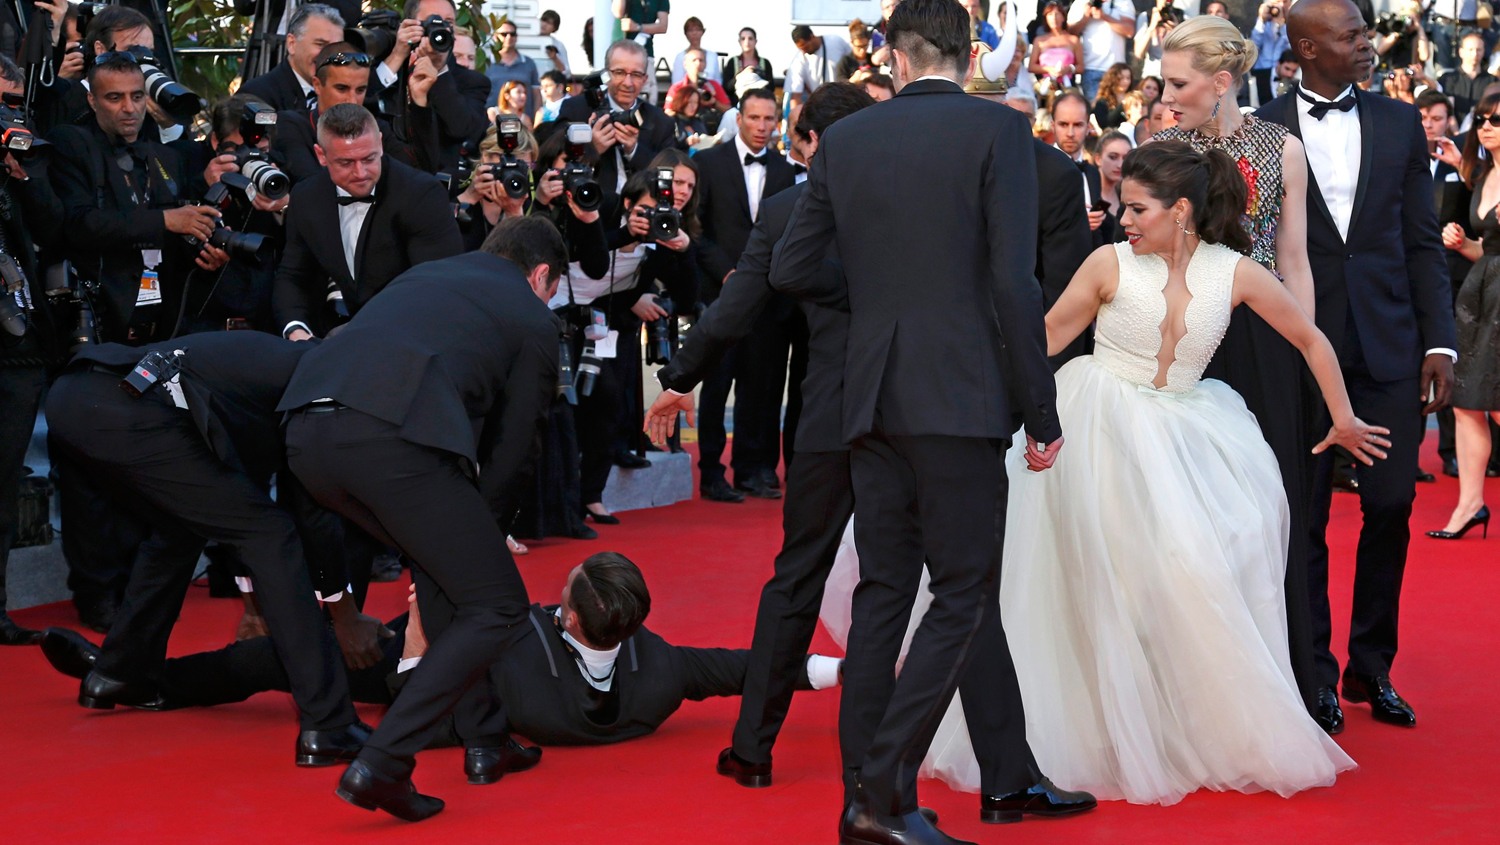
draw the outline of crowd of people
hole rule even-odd
[[[223,92],[190,92],[173,80],[165,33],[135,5],[39,0],[14,55],[0,56],[6,172],[1,188],[0,541],[9,554],[27,447],[44,408],[69,581],[80,622],[107,638],[20,628],[6,616],[0,558],[0,640],[41,646],[88,707],[162,709],[236,701],[265,689],[290,690],[301,714],[298,765],[347,764],[339,796],[414,821],[443,809],[410,783],[417,752],[438,738],[465,746],[469,781],[488,784],[541,758],[509,732],[545,742],[613,742],[653,730],[685,699],[743,694],[741,714],[717,771],[749,787],[771,783],[771,751],[794,690],[844,685],[845,842],[944,842],[905,781],[940,736],[928,769],[980,794],[985,822],[1084,812],[1099,796],[1169,804],[1197,787],[1301,791],[1354,765],[1331,740],[1345,725],[1338,692],[1395,726],[1417,722],[1390,679],[1415,488],[1424,411],[1436,414],[1444,472],[1460,479],[1459,501],[1436,539],[1488,531],[1483,480],[1500,468],[1499,174],[1500,108],[1489,23],[1462,2],[1374,15],[1367,1],[1271,0],[1242,22],[1217,0],[1189,12],[1164,0],[1141,12],[1128,0],[1041,0],[1035,10],[984,0],[882,0],[879,22],[850,21],[845,35],[792,26],[793,62],[774,69],[750,27],[721,55],[696,16],[680,24],[688,46],[668,62],[652,41],[677,25],[666,0],[614,0],[621,39],[596,45],[590,20],[575,71],[556,11],[539,15],[545,58],[522,54],[515,19],[482,37],[458,25],[454,0],[408,0],[400,13],[364,13],[353,3],[290,3],[279,23],[251,8],[266,69]],[[651,603],[639,568],[613,552],[591,556],[567,576],[558,605],[531,605],[513,562],[533,537],[597,538],[620,521],[604,501],[611,472],[646,470],[653,450],[677,451],[681,412],[696,413],[700,497],[725,504],[786,497],[785,541],[746,652],[671,647],[642,627]],[[240,641],[226,651],[167,661],[166,639],[204,549],[216,592],[241,599]],[[1357,493],[1364,508],[1347,664],[1332,654],[1326,528],[1334,489]],[[846,666],[807,652],[822,592],[851,514],[861,564]],[[1125,481],[1102,428],[1130,417],[1142,456],[1157,443],[1188,444],[1151,478]],[[412,613],[385,623],[362,612],[368,585],[411,572]],[[899,679],[891,673],[924,557],[934,589]],[[623,648],[659,695],[624,707],[613,685]],[[1213,595],[1218,614],[1173,614],[1163,584]],[[1204,751],[1224,731],[1280,742],[1226,759]],[[1282,733],[1239,722],[1222,702],[1252,694]],[[1246,670],[1234,691],[1204,677],[1231,650]],[[1152,629],[1115,601],[1131,594],[1165,604]],[[556,700],[505,695],[545,677],[560,681]],[[390,704],[378,730],[358,722],[351,701]],[[1154,721],[1145,701],[1165,712],[1189,703],[1216,717]],[[1130,550],[1098,524],[1132,525],[1152,539]],[[1139,641],[1151,647],[1099,656],[1084,641]],[[1028,745],[1023,711],[1060,739]],[[1055,626],[1082,605],[1097,608],[1069,637]],[[1040,654],[1081,674],[1058,679],[1037,667]],[[959,685],[966,721],[941,718]],[[1093,579],[1110,559],[1133,581]],[[1150,666],[1195,683],[1152,685]],[[1008,459],[997,445],[1025,427]],[[661,397],[645,405],[651,366]]]

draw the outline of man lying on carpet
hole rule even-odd
[[[619,553],[605,552],[592,555],[568,574],[558,606],[532,605],[529,620],[532,630],[491,669],[492,686],[504,706],[511,730],[542,744],[581,745],[613,743],[653,733],[684,701],[741,694],[749,650],[673,646],[642,625],[650,609],[650,595],[639,567]],[[160,683],[160,694],[170,709],[240,702],[261,691],[288,691],[288,679],[268,637],[242,640],[219,650],[166,660]],[[349,671],[350,691],[355,702],[390,704],[427,648],[416,602],[410,599],[410,611],[387,624],[396,635],[384,642],[384,658],[371,668]],[[55,669],[80,678],[88,672],[100,649],[76,632],[65,628],[48,628],[41,647]],[[821,689],[839,684],[840,659],[808,654],[798,678],[798,689]],[[521,771],[539,761],[540,750],[511,743],[500,771]],[[431,745],[459,745],[449,720]]]

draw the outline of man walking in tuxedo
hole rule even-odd
[[[317,157],[326,170],[295,186],[286,224],[287,246],[273,285],[273,319],[284,336],[294,341],[322,335],[353,316],[394,277],[423,262],[458,255],[464,246],[441,182],[382,154],[382,137],[373,115],[361,106],[341,103],[319,116]]]
[[[746,787],[769,787],[772,777],[772,749],[792,699],[800,652],[807,650],[816,626],[826,578],[833,565],[854,501],[848,446],[842,437],[843,371],[849,327],[849,314],[804,302],[809,331],[808,373],[801,386],[806,402],[799,426],[799,459],[788,467],[783,547],[761,595],[739,717],[734,728],[732,745],[721,752],[716,770]],[[805,187],[805,182],[767,200],[740,261],[720,297],[699,320],[683,346],[657,375],[665,389],[652,408],[646,426],[658,442],[669,436],[679,411],[692,412],[692,389],[724,354],[751,330],[775,296],[766,279],[771,256]],[[988,661],[973,661],[961,685],[964,708],[981,774],[981,821],[1014,821],[1024,813],[1042,816],[1068,815],[1093,807],[1091,795],[1058,791],[1041,777],[1026,740],[1020,699],[1013,684],[1008,687]],[[797,128],[810,158],[816,155],[820,138],[835,121],[875,103],[858,85],[838,81],[818,88],[800,111]],[[998,615],[989,615],[975,642],[1008,663]],[[843,284],[835,245],[830,244],[822,269],[833,285]],[[1068,185],[1077,193],[1076,171],[1064,157]],[[1054,248],[1064,246],[1043,227],[1041,241]]]
[[[781,410],[790,346],[800,318],[789,298],[777,295],[756,324],[704,382],[699,430],[700,494],[715,501],[739,501],[745,493],[764,498],[781,498],[776,472],[780,454]],[[740,103],[739,129],[732,144],[721,144],[699,154],[699,214],[704,234],[697,251],[704,280],[702,300],[710,305],[743,253],[747,241],[766,201],[795,183],[793,165],[768,149],[780,110],[769,87],[747,91]],[[735,386],[733,469],[734,489],[727,483],[721,458],[727,441],[724,416],[731,381]],[[795,431],[796,419],[787,419],[787,431]]]
[[[1034,278],[1038,190],[1029,124],[1017,111],[963,94],[970,47],[968,14],[952,0],[906,0],[893,11],[888,30],[900,93],[889,102],[841,120],[823,136],[806,188],[771,265],[772,286],[809,300],[848,303],[851,319],[845,371],[843,434],[851,443],[862,581],[854,599],[840,726],[848,803],[840,825],[844,843],[950,842],[917,811],[916,773],[988,616],[998,613],[999,566],[1005,514],[1004,450],[1019,421],[1025,421],[1032,467],[1050,467],[1061,446],[1054,385],[1046,359],[1040,291]],[[917,630],[899,679],[894,668],[924,559],[932,573],[933,608]],[[838,244],[848,284],[829,284],[820,270],[830,238]],[[1014,674],[998,654],[985,656],[1006,686],[1016,686]]]
[[[329,45],[342,41],[345,24],[352,25],[356,22],[345,20],[337,9],[323,3],[309,3],[297,7],[288,24],[285,36],[286,59],[264,74],[245,81],[238,93],[252,94],[279,111],[292,111],[302,114],[310,112],[315,105],[317,96],[314,89],[315,59]]]
[[[416,757],[443,716],[451,712],[466,747],[465,771],[472,783],[493,783],[505,769],[510,747],[503,714],[475,683],[527,628],[527,592],[506,545],[505,528],[557,383],[560,325],[545,305],[569,261],[562,237],[550,222],[537,216],[505,219],[491,232],[481,250],[412,268],[363,308],[346,327],[303,357],[280,405],[288,415],[287,444],[290,467],[316,500],[356,522],[372,535],[410,558],[431,647],[400,697],[340,781],[339,796],[363,809],[380,809],[413,822],[441,811],[443,801],[417,793],[410,780]]]
[[[1316,284],[1316,323],[1337,349],[1354,410],[1361,418],[1391,429],[1389,457],[1373,466],[1356,465],[1363,520],[1357,551],[1347,664],[1342,675],[1343,695],[1350,702],[1369,702],[1376,720],[1413,727],[1415,712],[1393,688],[1389,673],[1396,653],[1399,597],[1408,548],[1423,415],[1448,404],[1456,345],[1450,286],[1434,208],[1430,156],[1416,107],[1358,90],[1357,84],[1368,76],[1376,61],[1359,8],[1347,0],[1302,0],[1288,13],[1289,38],[1301,61],[1302,86],[1264,106],[1257,115],[1286,127],[1303,142],[1313,178],[1308,197],[1308,251]],[[1319,683],[1315,718],[1332,735],[1342,730],[1344,718],[1334,686],[1340,681],[1338,661],[1330,650],[1331,616],[1327,597],[1329,552],[1327,538],[1334,454],[1325,452],[1316,464],[1308,572]]]

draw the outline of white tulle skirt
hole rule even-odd
[[[1053,469],[1029,473],[1018,447],[1007,456],[1010,487],[1000,604],[1026,710],[1028,737],[1042,770],[1060,786],[1136,803],[1173,804],[1197,788],[1290,794],[1331,783],[1355,764],[1309,717],[1297,692],[1288,658],[1283,585],[1288,518],[1277,462],[1240,397],[1224,384],[1209,379],[1187,394],[1167,394],[1129,384],[1086,357],[1071,362],[1057,373],[1058,409],[1067,441]],[[959,702],[955,696],[922,770],[962,790],[977,791],[979,776]],[[847,633],[848,600],[858,576],[852,538],[848,533],[824,603],[824,622],[837,638]],[[923,579],[912,628],[930,600]]]

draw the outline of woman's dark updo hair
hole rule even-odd
[[[1226,153],[1216,150],[1200,153],[1182,141],[1153,141],[1126,154],[1122,168],[1122,182],[1129,180],[1140,184],[1156,199],[1167,206],[1184,197],[1191,203],[1194,217],[1192,228],[1204,242],[1222,245],[1246,255],[1251,249],[1251,240],[1242,223],[1247,207],[1247,188],[1236,164]]]

